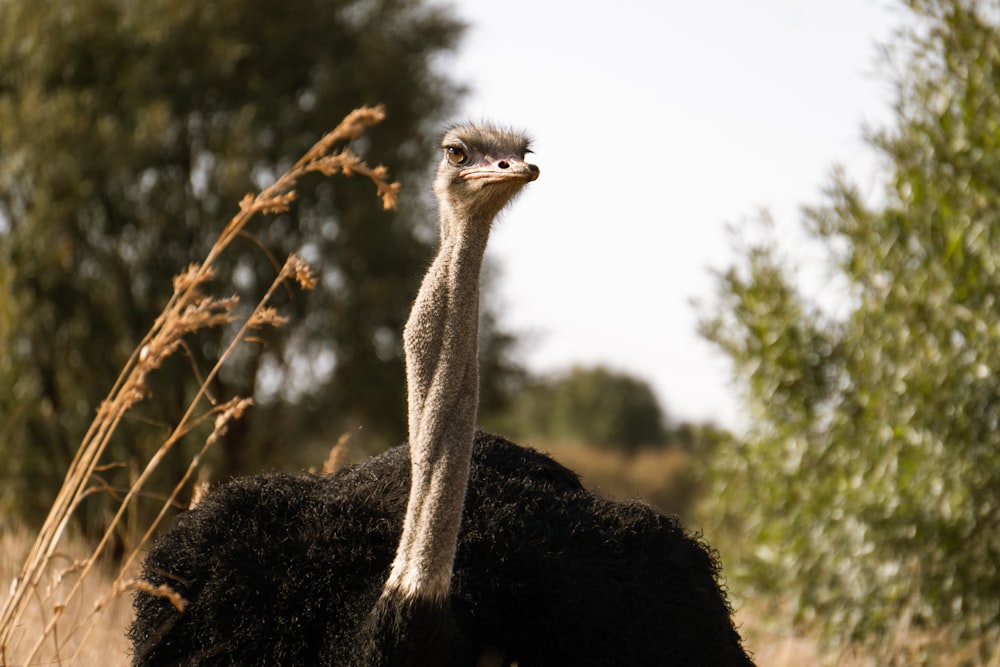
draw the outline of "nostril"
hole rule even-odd
[[[508,169],[510,166],[508,162],[506,161],[500,160],[497,165],[499,169]]]
[[[531,173],[538,174],[539,172],[539,167],[533,164],[527,164],[528,168]]]

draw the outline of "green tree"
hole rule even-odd
[[[590,367],[575,367],[563,374],[551,377],[525,381],[525,387],[513,402],[509,416],[501,426],[522,437],[536,437],[577,442],[594,446],[619,448],[631,454],[643,445],[662,445],[665,441],[664,415],[654,393],[647,383],[628,374],[610,370],[602,366]]]
[[[969,0],[912,0],[909,29],[898,34],[892,49],[897,94],[895,126],[870,137],[890,171],[878,206],[868,205],[841,172],[827,192],[827,204],[805,211],[807,230],[828,249],[833,268],[848,286],[846,314],[831,316],[794,287],[796,275],[772,239],[744,243],[739,264],[719,276],[720,301],[702,323],[703,333],[729,355],[742,382],[753,425],[743,446],[719,450],[719,473],[724,485],[721,519],[740,515],[744,532],[755,537],[743,561],[752,580],[772,593],[798,592],[799,611],[823,620],[827,628],[876,645],[885,652],[905,633],[927,633],[953,645],[967,641],[985,651],[995,647],[1000,620],[1000,264],[1000,3]],[[910,651],[900,664],[935,663],[933,648],[909,640]]]
[[[381,212],[370,185],[360,179],[315,179],[301,185],[299,198],[289,213],[260,223],[231,256],[220,287],[250,298],[271,283],[278,262],[291,250],[302,254],[318,272],[319,288],[305,295],[289,295],[282,307],[294,324],[277,334],[263,333],[257,347],[248,347],[211,388],[216,396],[254,395],[258,406],[232,428],[221,447],[218,474],[278,465],[298,467],[321,460],[307,442],[331,444],[344,429],[359,433],[369,448],[398,443],[405,437],[404,382],[399,335],[435,239],[425,190],[438,132],[462,90],[433,67],[436,58],[454,47],[464,28],[443,9],[422,0],[218,0],[69,0],[61,2],[0,1],[0,325],[0,509],[35,513],[47,506],[78,443],[121,366],[169,296],[172,275],[202,257],[245,193],[267,184],[355,105],[383,103],[389,118],[364,138],[361,148],[405,185],[399,213]],[[193,371],[218,352],[218,334],[202,334],[190,342],[186,355],[161,370],[135,421],[166,423],[197,385]],[[125,462],[133,448],[155,446],[148,433],[126,423],[114,458]],[[501,342],[483,349],[505,349],[504,332],[490,328]]]

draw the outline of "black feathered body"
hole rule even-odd
[[[714,555],[701,541],[685,533],[678,522],[639,502],[610,502],[583,489],[574,473],[545,456],[492,435],[477,434],[449,601],[393,600],[380,597],[398,543],[409,490],[409,455],[404,446],[329,476],[271,474],[237,479],[212,490],[196,508],[179,516],[145,560],[143,578],[153,585],[167,583],[189,603],[181,614],[166,599],[138,592],[135,602],[137,619],[130,630],[137,665],[473,665],[484,647],[498,648],[521,667],[609,665],[752,666],[735,631]]]

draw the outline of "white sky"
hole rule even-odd
[[[874,154],[863,142],[863,125],[883,126],[890,121],[891,88],[879,67],[877,44],[886,42],[904,16],[885,0],[747,0],[683,1],[457,0],[451,5],[471,26],[459,54],[444,65],[472,90],[463,108],[465,118],[493,120],[528,130],[535,139],[535,160],[542,172],[494,231],[489,252],[501,269],[499,288],[504,324],[530,336],[525,359],[535,371],[557,370],[575,363],[604,363],[650,381],[671,419],[710,420],[733,427],[742,421],[727,361],[697,335],[694,299],[710,299],[715,285],[709,268],[726,268],[733,257],[725,226],[755,218],[761,209],[769,209],[782,236],[798,234],[801,205],[820,203],[834,164],[842,164],[864,190],[873,191]]]

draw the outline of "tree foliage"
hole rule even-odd
[[[317,269],[320,287],[306,296],[288,295],[282,307],[295,325],[276,335],[263,333],[256,348],[244,352],[210,388],[215,396],[253,395],[258,406],[230,430],[221,451],[218,474],[318,460],[305,443],[331,444],[343,430],[358,431],[370,447],[398,443],[405,437],[404,381],[399,334],[435,239],[424,192],[440,126],[461,90],[435,70],[434,60],[454,47],[464,28],[442,9],[422,0],[229,0],[202,2],[191,0],[23,2],[0,0],[0,373],[0,507],[33,512],[46,507],[101,398],[171,292],[171,276],[202,257],[245,193],[266,185],[354,106],[384,103],[389,117],[359,147],[405,185],[400,213],[381,212],[369,184],[350,178],[304,183],[292,211],[255,228],[231,257],[222,287],[251,298],[270,283],[287,252],[298,251]],[[161,425],[191,394],[205,359],[217,354],[218,338],[206,333],[190,342],[184,359],[162,369],[138,421]],[[127,463],[132,448],[156,446],[132,424],[124,424],[117,459]],[[494,326],[498,341],[486,346],[504,365],[508,339]]]
[[[908,1],[911,20],[892,45],[897,96],[895,126],[870,136],[889,170],[880,204],[868,205],[842,173],[829,187],[826,204],[806,211],[807,230],[828,249],[834,271],[848,286],[846,314],[831,316],[795,287],[796,276],[777,244],[769,239],[743,244],[739,264],[719,276],[719,302],[702,323],[703,333],[728,354],[742,384],[754,423],[747,441],[720,459],[720,476],[731,493],[740,485],[753,498],[722,497],[730,512],[740,515],[754,546],[743,561],[752,580],[774,593],[799,592],[799,611],[822,619],[827,628],[885,647],[909,633],[930,635],[946,627],[945,641],[982,640],[982,646],[995,645],[1000,623],[1000,256],[1000,3],[970,0]],[[932,649],[916,647],[906,664],[933,662]]]

